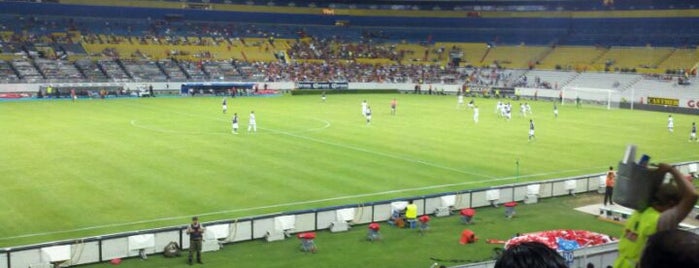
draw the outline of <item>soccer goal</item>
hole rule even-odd
[[[607,109],[618,108],[622,99],[621,93],[618,90],[610,89],[586,88],[578,87],[572,87],[564,90],[564,102],[569,104],[576,105],[578,100],[583,104],[592,104],[606,107]]]

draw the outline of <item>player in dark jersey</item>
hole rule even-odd
[[[188,263],[191,265],[193,261],[193,258],[196,252],[197,263],[203,264],[201,256],[202,245],[203,235],[205,229],[199,222],[197,217],[192,217],[192,223],[188,227],[186,231],[190,238],[190,245],[188,259]]]
[[[234,134],[238,134],[238,118],[237,113],[234,113],[234,115],[232,119],[232,133]]]
[[[371,122],[371,116],[372,112],[370,107],[368,105],[365,112],[365,116],[367,125],[369,125]]]
[[[227,111],[227,99],[224,97],[222,101],[222,112],[225,114]]]
[[[689,141],[697,141],[696,130],[697,130],[695,122],[692,123],[692,127],[691,129]]]
[[[535,139],[535,127],[532,119],[530,119],[529,130],[529,135],[528,140],[531,141],[533,139]]]

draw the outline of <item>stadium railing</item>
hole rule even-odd
[[[535,182],[517,183],[501,186],[408,197],[383,201],[286,212],[203,223],[210,230],[216,230],[212,236],[213,247],[208,250],[215,250],[225,244],[266,238],[273,232],[282,232],[286,237],[294,233],[324,230],[330,230],[335,222],[344,221],[354,225],[375,222],[386,221],[391,217],[392,202],[413,200],[418,206],[418,214],[432,214],[447,206],[452,210],[490,206],[494,190],[498,198],[494,203],[500,204],[512,201],[525,201],[530,185],[539,185],[538,198],[546,198],[598,191],[601,186],[599,177],[604,173],[595,173],[586,175]],[[144,249],[146,254],[155,254],[162,253],[165,246],[172,241],[178,242],[184,249],[189,248],[189,241],[185,233],[186,225],[160,228],[82,238],[74,240],[57,241],[33,245],[11,247],[0,249],[0,268],[19,267],[33,267],[39,265],[51,265],[50,252],[60,246],[73,254],[62,265],[67,266],[102,262],[117,258],[137,257],[142,253],[130,246],[130,237],[142,235],[151,235],[154,245]],[[597,267],[604,267],[611,264],[616,257],[617,246],[613,243],[577,250],[575,256],[576,267],[592,262]],[[676,163],[681,171],[688,173],[691,165],[697,165],[699,161]],[[491,262],[464,265],[458,267],[493,267]]]

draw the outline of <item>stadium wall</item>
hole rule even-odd
[[[656,96],[641,95],[631,96],[629,91],[624,92],[608,89],[563,89],[563,97],[565,102],[574,103],[576,96],[589,103],[605,106],[609,105],[613,108],[639,109],[670,112],[677,112],[695,114],[699,114],[699,92],[691,90],[686,93],[677,95],[672,92],[658,91]],[[63,83],[41,84],[0,84],[0,94],[15,93],[25,93],[34,96],[40,89],[49,85],[59,88],[82,88],[86,87],[95,88],[103,87],[107,88],[118,87],[134,90],[140,88],[153,87],[156,94],[171,94],[179,92],[182,82],[137,82],[119,83],[113,82],[111,83]],[[415,83],[348,83],[348,89],[361,91],[382,90],[395,90],[405,93],[413,92]],[[516,88],[517,96],[532,99],[536,94],[536,98],[549,99],[558,99],[561,90],[529,88]],[[267,84],[268,88],[286,93],[296,89],[296,84],[292,82],[271,82],[267,83],[258,83],[262,89],[262,84]],[[442,91],[447,94],[454,94],[461,90],[462,84],[432,84],[433,88],[438,92]],[[663,97],[675,105],[664,106],[660,105],[638,105],[640,98],[647,102],[648,97]],[[486,87],[482,89],[486,92],[492,90]],[[653,109],[644,109],[648,107]]]
[[[29,84],[0,84],[0,93],[29,93],[34,94],[41,88],[51,85],[55,87],[121,87],[133,89],[147,85],[152,85],[156,92],[179,90],[182,84],[179,82],[139,82],[115,83],[73,83]],[[391,89],[402,91],[413,91],[415,84],[411,83],[349,83],[348,88],[356,90],[368,90]],[[258,82],[259,85],[267,84],[269,89],[288,91],[296,88],[295,82]],[[434,88],[439,90],[444,89],[445,92],[454,94],[461,88],[461,84],[433,84]],[[241,82],[239,81],[230,81],[233,82]]]
[[[266,215],[204,223],[208,230],[204,250],[209,251],[217,250],[226,244],[268,238],[273,235],[283,239],[296,233],[311,231],[331,230],[336,223],[344,221],[350,224],[363,224],[386,221],[390,218],[392,203],[413,200],[418,206],[418,214],[432,214],[445,207],[453,211],[471,207],[476,208],[492,205],[488,199],[496,198],[493,202],[497,204],[513,201],[523,201],[532,194],[529,186],[538,185],[539,190],[537,198],[546,198],[591,192],[599,192],[604,186],[604,173],[595,173],[581,176],[534,182],[512,184],[503,186],[475,189],[421,196],[415,196],[398,199],[308,210],[286,212]],[[143,249],[146,254],[160,254],[168,243],[172,241],[178,242],[184,250],[189,248],[189,241],[185,232],[186,226],[173,226],[163,228],[82,238],[74,240],[58,241],[34,245],[22,246],[0,249],[0,268],[23,267],[48,267],[54,263],[61,262],[61,266],[69,266],[102,262],[117,258],[139,257],[139,249]],[[596,268],[611,265],[617,254],[616,244],[607,244],[598,247],[576,250],[574,267],[581,267],[592,261]],[[150,246],[133,246],[133,237],[150,237],[151,241]],[[698,165],[699,161],[694,161],[675,164],[681,172],[688,173],[691,166]],[[64,261],[52,258],[59,249],[69,253]],[[478,264],[471,264],[459,267],[493,267],[492,261]]]
[[[666,112],[692,114],[699,114],[699,93],[694,90],[689,90],[681,94],[675,94],[678,92],[669,92],[661,90],[654,91],[656,95],[635,95],[629,90],[622,92],[612,89],[575,89],[575,88],[559,90],[530,88],[515,88],[519,96],[530,99],[536,98],[554,100],[558,101],[562,94],[564,105],[567,104],[575,105],[576,97],[580,97],[582,101],[612,108],[634,109]],[[669,104],[648,104],[649,98],[655,99],[659,101],[665,101]]]
[[[691,9],[693,5],[682,5],[683,1],[656,3],[649,5],[641,5],[617,3],[614,9],[606,9],[593,4],[578,5],[565,3],[556,3],[555,7],[551,7],[547,10],[533,10],[523,9],[521,5],[528,5],[525,1],[509,7],[505,4],[496,7],[491,5],[479,3],[473,5],[471,9],[467,6],[457,3],[464,10],[451,10],[446,6],[437,10],[431,10],[435,5],[431,4],[419,10],[395,8],[393,4],[376,5],[374,1],[369,1],[369,5],[354,5],[358,8],[345,8],[351,6],[339,3],[331,3],[329,6],[333,13],[340,15],[365,16],[392,16],[415,17],[461,17],[468,16],[491,17],[528,17],[532,18],[555,17],[605,18],[620,17],[693,17],[699,15],[699,10]],[[61,4],[78,5],[96,5],[116,7],[123,6],[133,6],[178,9],[185,8],[187,3],[202,4],[197,6],[217,10],[254,12],[286,13],[309,14],[320,14],[325,6],[314,8],[297,6],[297,7],[284,6],[283,2],[269,7],[264,3],[255,5],[241,4],[227,4],[220,1],[205,1],[201,3],[194,1],[145,1],[124,0],[120,1],[112,0],[99,1],[87,0],[60,0]],[[448,3],[437,3],[437,7]],[[529,3],[538,7],[540,3]],[[317,3],[321,6],[325,3]],[[377,8],[371,8],[372,4]]]

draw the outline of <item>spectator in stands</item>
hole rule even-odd
[[[692,184],[684,178],[685,176],[674,167],[668,164],[662,163],[658,167],[654,172],[658,172],[662,174],[671,173],[673,180],[668,183],[663,183],[657,187],[656,191],[649,201],[650,206],[641,211],[634,211],[631,216],[627,221],[624,231],[619,242],[619,256],[614,264],[614,268],[625,268],[636,267],[639,262],[641,255],[643,249],[649,236],[661,231],[665,231],[675,229],[679,224],[689,213],[696,203],[699,195]]]
[[[567,268],[565,259],[554,250],[541,243],[535,242],[525,242],[510,247],[502,253],[502,255],[497,259],[494,267],[497,268]]]
[[[608,203],[612,205],[615,205],[612,201],[612,195],[615,182],[615,179],[616,175],[614,171],[612,166],[610,166],[608,171],[606,175],[605,186],[605,191],[603,203],[606,207]]]
[[[674,229],[656,233],[648,238],[647,245],[643,251],[639,268],[672,267],[699,267],[699,240],[699,236],[695,233],[688,231]]]

